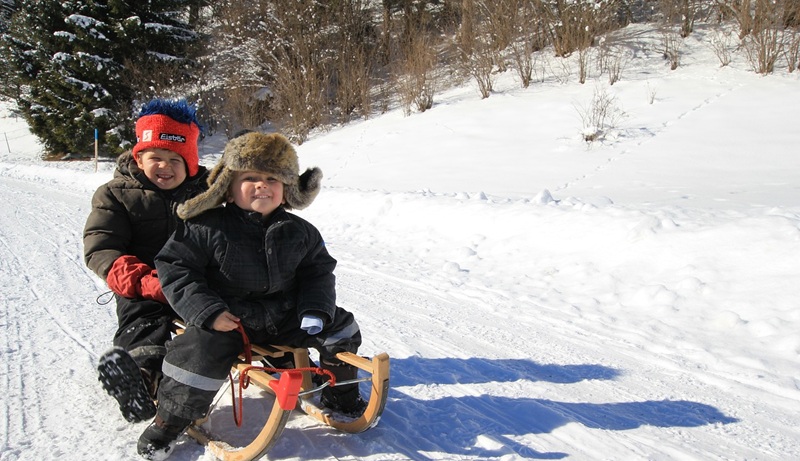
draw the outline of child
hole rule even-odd
[[[333,372],[337,381],[355,379],[357,369],[338,360],[334,354],[345,351],[355,353],[361,342],[361,334],[353,315],[335,304],[334,268],[337,262],[329,254],[317,229],[312,224],[286,211],[293,208],[302,209],[311,204],[319,191],[322,174],[316,167],[300,175],[296,151],[282,135],[251,132],[230,140],[220,162],[211,172],[208,191],[180,206],[177,213],[186,220],[155,258],[165,295],[188,325],[184,333],[170,342],[163,366],[164,378],[158,392],[159,407],[155,421],[140,435],[138,452],[148,460],[168,454],[174,442],[192,421],[205,416],[216,393],[227,379],[231,366],[243,348],[243,338],[237,329],[239,322],[251,343],[264,345],[277,344],[314,348],[320,352],[321,367]],[[357,384],[323,389],[322,405],[353,416],[362,414],[367,403],[360,397]]]
[[[84,228],[84,253],[87,266],[106,281],[116,300],[118,328],[113,340],[114,348],[103,355],[98,365],[99,377],[105,390],[117,400],[124,418],[132,423],[152,418],[156,411],[154,400],[161,376],[161,367],[166,352],[165,343],[170,337],[172,320],[177,316],[163,295],[154,265],[154,258],[174,230],[178,220],[175,212],[177,205],[206,190],[207,169],[199,165],[198,152],[199,125],[194,107],[185,102],[156,99],[144,105],[135,126],[137,141],[133,149],[119,156],[113,179],[97,189],[92,199],[92,209]]]

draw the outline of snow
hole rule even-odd
[[[109,41],[109,38],[105,36],[102,32],[98,31],[96,27],[107,28],[108,25],[91,17],[78,14],[73,14],[64,19],[66,23],[74,25],[82,29],[84,29],[89,36],[98,40]]]
[[[269,455],[269,459],[467,460],[569,459],[582,460],[800,460],[800,161],[796,113],[800,95],[800,76],[781,67],[772,76],[755,75],[740,50],[721,68],[702,27],[684,42],[680,67],[671,72],[657,49],[658,33],[636,25],[616,39],[636,51],[617,83],[609,87],[605,76],[594,75],[586,85],[550,78],[522,90],[511,71],[497,76],[494,95],[482,101],[474,83],[436,95],[433,109],[404,117],[401,109],[317,134],[298,148],[303,166],[318,165],[326,175],[321,195],[302,215],[319,227],[338,262],[338,303],[355,313],[363,331],[365,356],[385,351],[392,357],[390,401],[378,426],[363,434],[341,434],[296,413]],[[136,440],[146,424],[127,424],[97,381],[94,367],[99,355],[110,347],[116,315],[105,285],[82,262],[82,231],[94,189],[112,177],[112,162],[51,162],[37,160],[41,147],[3,107],[0,116],[0,256],[1,296],[0,460],[103,459],[136,460]],[[585,144],[578,107],[585,106],[598,88],[612,95],[626,115],[601,143]],[[229,393],[223,394],[212,416],[212,429],[234,443],[244,444],[272,403],[253,392],[245,402],[246,429],[234,429]],[[170,459],[211,461],[212,455],[184,436]],[[201,146],[202,163],[213,166],[224,141],[213,136]]]

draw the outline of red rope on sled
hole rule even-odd
[[[257,366],[249,366],[240,371],[239,384],[239,390],[238,403],[233,384],[234,380],[232,375],[229,371],[229,377],[231,385],[233,416],[237,427],[241,427],[243,419],[243,390],[249,387],[250,379],[247,373],[252,370],[261,371],[269,373],[281,373],[289,371],[306,372],[311,372],[322,375],[327,375],[330,381],[329,385],[333,387],[336,383],[335,375],[331,371],[316,367],[292,368],[288,369],[284,368],[276,368]],[[243,353],[248,364],[252,362],[252,353],[250,341],[241,324],[237,322],[237,331],[239,331],[242,337],[244,345],[244,349]]]
[[[252,360],[252,351],[251,344],[249,338],[245,332],[243,327],[239,321],[237,321],[237,330],[240,334],[242,338],[244,346],[244,351],[245,359],[249,364]]]

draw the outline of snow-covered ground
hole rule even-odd
[[[506,460],[529,459],[622,460],[800,460],[800,136],[797,128],[800,76],[780,68],[773,76],[757,76],[738,53],[729,67],[720,68],[703,28],[686,40],[680,68],[670,72],[658,49],[656,33],[633,27],[625,30],[621,41],[632,54],[621,80],[610,88],[604,75],[582,85],[551,78],[521,90],[512,73],[497,76],[494,95],[483,101],[472,84],[437,96],[433,110],[405,118],[400,110],[316,135],[298,148],[303,165],[319,165],[326,175],[322,194],[302,215],[318,225],[336,259],[339,303],[356,314],[365,336],[363,355],[386,351],[392,356],[390,400],[378,427],[359,435],[340,434],[296,413],[268,458],[291,460]],[[113,163],[71,162],[47,163],[37,159],[40,148],[24,126],[2,109],[0,149],[0,396],[0,460],[137,459],[135,443],[145,424],[128,425],[96,381],[96,358],[109,347],[116,323],[113,303],[99,304],[108,288],[82,262],[82,230],[94,188],[111,178]],[[599,90],[611,95],[626,115],[605,142],[587,146],[581,139],[581,111]],[[236,440],[228,393],[213,413],[215,430]],[[185,437],[171,459],[211,461],[212,455]],[[244,410],[252,432],[268,403],[252,392]],[[212,137],[202,148],[202,162],[211,167],[219,156],[221,141]],[[553,72],[565,69],[550,57]]]

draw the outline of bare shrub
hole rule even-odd
[[[253,87],[243,82],[229,82],[221,91],[219,105],[221,105],[221,114],[217,121],[223,125],[225,132],[229,136],[243,129],[254,129],[261,125],[269,116],[271,94],[262,89]]]
[[[483,20],[483,29],[489,39],[489,45],[493,50],[498,51],[508,48],[516,37],[520,11],[523,0],[476,0],[479,15]],[[502,62],[495,63],[504,71]]]
[[[366,55],[367,51],[360,46],[350,46],[348,50],[342,53],[342,58],[335,63],[335,71],[332,75],[333,80],[330,84],[335,96],[333,101],[338,112],[340,121],[345,122],[351,119],[354,114],[359,113],[365,117],[369,115],[371,103],[370,94],[371,87],[370,82],[370,61]]]
[[[463,0],[461,3],[461,19],[459,28],[456,37],[456,46],[460,51],[463,56],[468,56],[473,53],[476,31],[475,22],[478,21],[478,16],[475,10],[475,2],[470,0]]]
[[[549,22],[552,45],[557,56],[566,57],[577,51],[578,55],[578,73],[580,83],[584,83],[589,76],[589,64],[592,53],[591,49],[596,37],[616,28],[620,20],[618,13],[621,9],[621,2],[612,1],[558,1],[551,3],[541,2],[541,10],[543,15]]]
[[[790,72],[797,68],[798,54],[798,33],[800,33],[800,3],[796,0],[755,0],[752,19],[753,23],[752,32],[742,41],[747,56],[755,72],[765,74],[773,72],[778,56],[783,55],[787,62]]]
[[[724,67],[730,64],[731,60],[731,54],[733,47],[733,36],[732,32],[725,30],[715,30],[711,38],[711,47],[720,62],[720,66]]]
[[[537,62],[537,55],[534,53],[543,49],[547,44],[547,36],[545,23],[537,13],[532,1],[524,1],[519,16],[518,34],[510,46],[515,69],[524,88],[528,87],[534,77],[534,73]]]
[[[573,72],[569,60],[556,58],[552,59],[545,56],[543,66],[547,69],[542,72],[544,73],[549,73],[558,83],[565,84],[569,82]]]
[[[745,52],[754,71],[761,74],[768,74],[774,72],[774,67],[780,52],[780,31],[770,28],[763,28],[759,30],[755,30],[743,40]]]
[[[752,0],[717,0],[717,7],[720,11],[722,17],[733,17],[738,25],[739,31],[738,37],[741,41],[745,36],[749,35],[753,28],[753,17],[751,12],[753,5]]]
[[[626,55],[620,52],[621,53],[616,53],[607,55],[607,61],[604,67],[608,76],[609,85],[612,85],[620,80],[623,71],[627,63]]]
[[[659,10],[666,25],[679,25],[679,33],[682,38],[686,38],[693,32],[695,22],[698,16],[702,14],[706,8],[713,5],[705,0],[659,0],[658,5]]]
[[[594,1],[560,1],[534,0],[539,15],[547,23],[550,40],[557,56],[565,57],[571,55],[574,51],[579,50],[592,46],[595,38],[617,28],[625,19],[620,13],[628,7],[623,0]]]
[[[668,61],[670,65],[670,69],[674,70],[678,68],[680,64],[680,51],[682,44],[682,40],[678,33],[672,30],[667,29],[662,31],[661,39],[661,43],[663,50],[663,58]]]
[[[554,10],[554,18],[551,26],[552,42],[557,56],[566,57],[576,50],[583,50],[591,46],[596,33],[598,18],[591,2],[555,2],[553,6]]]
[[[758,73],[765,74],[773,72],[776,60],[782,52],[787,58],[791,58],[791,50],[785,50],[784,46],[791,46],[793,32],[800,21],[800,3],[796,0],[717,0],[717,5],[724,17],[727,13],[735,18],[739,28],[739,36],[746,55],[754,71]]]
[[[796,30],[791,30],[789,31],[785,31],[783,48],[788,70],[790,73],[799,68],[800,68],[800,31]]]
[[[578,63],[579,83],[584,84],[588,77],[589,59],[591,52],[591,48],[578,49]]]
[[[793,29],[796,33],[800,25],[800,3],[796,0],[783,0],[782,26],[787,29]]]
[[[610,129],[616,128],[618,124],[625,115],[624,111],[619,106],[615,97],[602,88],[596,88],[593,94],[592,100],[588,106],[575,106],[582,121],[582,128],[581,132],[583,140],[588,143],[602,140]]]
[[[528,40],[522,39],[514,42],[511,47],[512,58],[514,63],[514,67],[521,82],[522,88],[528,88],[533,78],[533,72],[535,67],[536,61],[533,48]]]
[[[371,108],[371,78],[379,49],[376,44],[379,40],[378,35],[371,23],[370,11],[365,0],[353,0],[346,2],[335,2],[328,7],[330,28],[333,32],[324,37],[324,43],[336,52],[337,58],[329,60],[327,72],[330,77],[328,91],[332,96],[334,106],[340,121],[345,122],[358,115],[368,118]]]
[[[598,57],[597,61],[599,73],[608,75],[609,86],[620,80],[623,71],[628,62],[628,57],[622,48],[618,46],[609,45],[607,37],[601,37],[597,46],[598,52]]]
[[[464,32],[464,23],[468,24],[473,36],[468,40],[460,36],[457,43],[461,58],[460,65],[463,72],[475,79],[482,98],[488,98],[493,90],[493,73],[496,63],[500,61],[497,46],[497,42],[492,36],[492,31],[491,21],[486,20],[486,5],[482,2],[475,2],[465,1],[464,4],[470,4],[470,7],[462,9],[462,32]]]
[[[279,51],[278,59],[281,64],[278,74],[275,80],[276,100],[275,105],[277,110],[283,115],[282,121],[290,138],[299,143],[304,142],[311,130],[323,123],[326,104],[324,79],[316,65],[320,60],[315,51],[307,46],[311,44],[298,41],[296,47],[290,49],[286,48]]]
[[[431,45],[431,39],[422,34],[412,38],[405,51],[405,57],[399,62],[400,66],[397,87],[404,112],[407,116],[411,114],[413,109],[422,112],[432,107],[435,90],[434,68],[436,63],[436,57],[435,52]]]
[[[493,74],[495,54],[487,44],[477,44],[473,51],[472,55],[465,57],[463,64],[465,71],[474,78],[478,86],[482,99],[488,98],[492,93],[494,80]]]
[[[204,84],[200,92],[203,103],[204,116],[213,130],[219,124],[229,136],[243,128],[256,128],[273,115],[268,108],[271,103],[270,99],[251,100],[252,95],[263,94],[264,89],[270,87],[268,66],[272,63],[270,59],[263,59],[259,52],[263,41],[262,35],[267,26],[260,19],[265,13],[266,5],[260,0],[256,0],[247,5],[240,2],[220,2],[208,7],[213,9],[214,25],[208,33],[207,52],[202,61],[203,77]],[[262,120],[254,120],[259,116],[263,116]]]
[[[647,83],[647,99],[649,104],[652,105],[654,102],[656,98],[657,91],[655,87],[651,85],[649,81]]]

